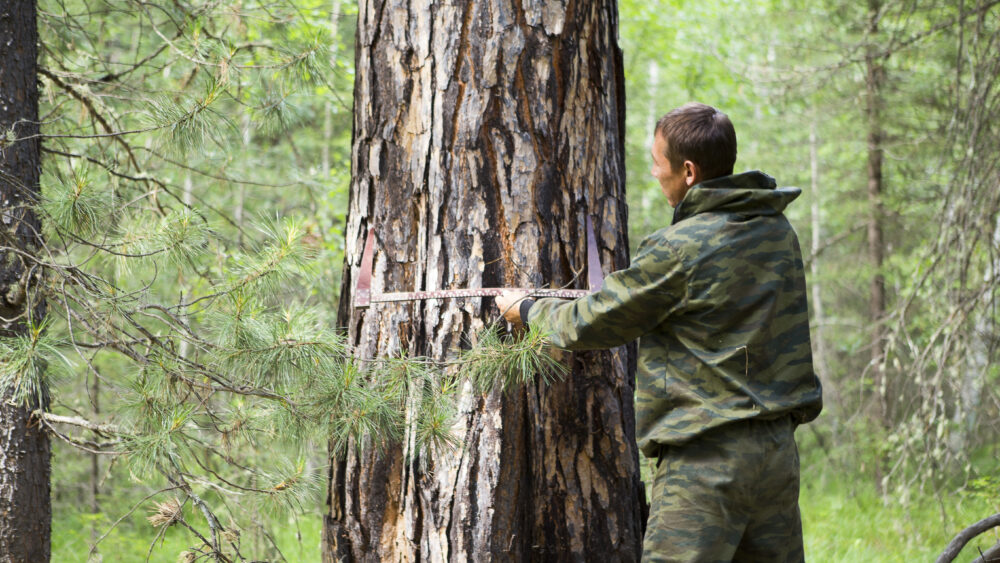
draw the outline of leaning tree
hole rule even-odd
[[[628,265],[624,184],[624,88],[615,1],[507,0],[430,3],[367,0],[360,3],[357,37],[352,181],[346,232],[346,259],[339,319],[359,357],[421,356],[438,361],[450,359],[498,316],[491,298],[380,303],[363,309],[352,302],[368,228],[376,230],[372,291],[492,287],[587,287],[586,217],[593,217],[604,271]],[[634,348],[624,347],[606,352],[566,354],[569,375],[549,385],[539,381],[481,395],[466,383],[452,427],[459,444],[453,451],[416,451],[417,428],[388,450],[333,449],[324,544],[324,560],[566,560],[599,555],[614,560],[636,560],[641,549],[644,504],[634,432],[633,394]]]
[[[40,172],[40,153],[38,108],[36,7],[34,0],[7,3],[0,17],[0,108],[0,388],[2,395],[0,406],[0,561],[48,561],[51,512],[49,498],[50,442],[37,420],[32,419],[32,410],[45,407],[47,393],[39,375],[44,366],[14,366],[17,357],[9,353],[11,340],[34,341],[41,333],[44,305],[36,288],[40,274],[31,256],[40,246],[40,224],[32,207],[36,201]]]

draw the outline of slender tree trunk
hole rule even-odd
[[[237,226],[238,231],[237,240],[237,244],[238,248],[242,249],[244,245],[244,231],[245,223],[244,219],[246,188],[245,184],[240,184],[237,189],[236,200],[233,212],[233,219]],[[245,113],[241,129],[243,145],[246,149],[250,146],[252,135],[251,123],[249,114]]]
[[[101,513],[100,496],[100,455],[96,453],[89,454],[91,467],[90,475],[91,503],[90,509],[92,514],[97,515]],[[93,410],[94,418],[99,420],[101,411],[100,395],[101,391],[100,386],[100,378],[95,376],[90,391]],[[101,533],[97,519],[91,521],[91,541],[96,543],[99,538]]]
[[[327,101],[324,106],[323,143],[321,147],[321,163],[322,177],[324,182],[330,182],[331,163],[330,148],[333,135],[333,120],[334,106],[331,101]],[[333,41],[329,55],[331,68],[336,66],[339,44],[337,40],[338,34],[338,22],[340,17],[341,7],[341,0],[332,0],[331,4],[330,21],[330,31]]]
[[[820,168],[819,149],[820,143],[817,133],[817,121],[815,113],[810,125],[809,141],[810,153],[810,205],[811,233],[810,288],[811,292],[810,299],[815,327],[812,340],[814,350],[814,366],[823,386],[824,397],[828,404],[840,405],[838,390],[830,377],[830,358],[826,330],[827,319],[825,303],[823,297],[819,255],[823,246],[822,205],[823,199],[820,184]],[[809,427],[816,431],[816,426]]]
[[[873,328],[870,367],[874,390],[873,415],[875,423],[887,430],[890,424],[889,399],[891,394],[884,367],[885,345],[885,328],[884,324],[886,308],[884,275],[882,270],[884,259],[883,224],[884,210],[882,201],[883,185],[883,131],[881,118],[882,90],[885,75],[884,56],[877,53],[881,0],[868,0],[868,43],[866,47],[865,65],[867,138],[867,190],[869,213],[867,229],[868,253],[872,273],[869,295],[869,321]],[[883,457],[874,462],[876,489],[883,493],[883,481],[887,459]]]
[[[586,286],[585,217],[593,215],[605,271],[628,265],[624,191],[622,58],[616,43],[617,9],[613,0],[587,2],[476,0],[420,5],[404,1],[361,1],[356,56],[355,115],[351,187],[340,319],[361,356],[373,357],[405,352],[439,358],[453,357],[458,346],[498,315],[491,299],[407,302],[352,309],[351,301],[367,227],[374,226],[378,235],[373,282],[374,291],[507,286]],[[366,454],[333,460],[324,543],[325,561],[488,561],[637,560],[641,549],[644,502],[634,435],[634,347],[605,352],[565,355],[573,374],[553,385],[530,384],[501,395],[476,396],[466,387],[461,396],[456,432],[463,444],[455,452],[421,462],[410,440],[382,456]]]
[[[956,457],[966,457],[970,452],[970,443],[976,435],[982,410],[983,389],[989,380],[989,370],[998,345],[990,336],[993,332],[992,319],[994,296],[990,291],[983,295],[981,307],[970,315],[970,328],[961,371],[957,378],[959,382],[957,386],[959,405],[952,415],[953,429],[949,439],[949,447]],[[994,255],[987,265],[983,280],[986,284],[993,283],[1000,277],[1000,256]],[[991,238],[992,248],[1000,248],[1000,215],[994,219],[994,226]]]
[[[818,140],[816,128],[816,122],[814,118],[810,125],[809,141],[810,153],[810,161],[811,247],[812,257],[810,261],[811,285],[811,299],[816,329],[814,333],[814,362],[817,373],[823,383],[825,392],[829,387],[829,381],[827,376],[828,360],[824,330],[825,316],[824,304],[822,298],[819,262],[818,257],[822,244],[821,213],[821,194],[819,188],[819,169]]]
[[[30,205],[36,199],[40,172],[40,151],[38,117],[36,2],[32,0],[6,2],[0,14],[0,136],[0,209],[0,338],[14,337],[27,329],[29,318],[37,323],[44,314],[44,304],[38,301],[35,289],[39,273],[16,250],[32,254],[40,245],[40,225]],[[13,405],[8,402],[9,395],[5,393],[0,403],[0,562],[48,561],[50,556],[51,507],[49,494],[50,444],[47,436],[30,416],[32,410],[47,405]],[[11,143],[6,136],[9,131],[19,140]]]
[[[876,396],[876,419],[885,426],[889,419],[888,404],[889,390],[884,371],[884,339],[885,335],[884,320],[886,310],[885,283],[882,270],[884,259],[883,227],[884,209],[882,201],[883,185],[883,129],[881,120],[882,94],[885,73],[883,56],[877,53],[881,0],[868,0],[868,44],[866,50],[866,98],[867,138],[867,192],[869,207],[869,217],[867,231],[869,261],[873,270],[869,294],[869,320],[874,328],[872,340],[871,367]]]
[[[644,146],[646,154],[651,153],[654,137],[653,132],[662,111],[660,97],[660,71],[658,60],[654,58],[648,64],[648,74],[646,118],[645,130],[650,133],[645,136]],[[650,209],[654,204],[653,199],[661,195],[658,189],[647,189],[641,191],[641,204],[643,209]],[[649,224],[648,217],[652,214],[642,213],[644,219],[641,226],[644,233],[660,227],[659,225],[655,226]]]

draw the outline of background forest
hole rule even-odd
[[[404,361],[357,366],[336,331],[350,167],[356,6],[339,0],[209,1],[39,0],[42,163],[40,214],[49,269],[46,318],[20,339],[4,339],[1,377],[37,405],[49,405],[44,423],[59,439],[52,441],[52,556],[54,561],[193,561],[199,534],[218,536],[248,559],[319,561],[330,436],[336,449],[363,435],[378,443],[398,436],[404,410],[421,419],[420,441],[426,448],[445,447],[450,380]],[[997,278],[1000,274],[1000,2],[907,0],[620,1],[619,42],[624,56],[627,108],[626,161],[630,243],[669,222],[672,212],[649,173],[652,126],[665,111],[695,99],[729,114],[741,139],[736,171],[760,169],[804,193],[786,212],[799,234],[808,268],[814,356],[826,397],[823,416],[798,431],[807,558],[816,561],[924,561],[940,553],[959,529],[1000,511],[1000,386]],[[969,560],[999,540],[993,531],[967,547],[960,560]],[[415,385],[427,390],[415,408],[399,390]],[[373,370],[384,375],[377,386],[360,374]]]

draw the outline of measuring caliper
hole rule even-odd
[[[566,289],[498,288],[442,289],[438,290],[380,293],[373,293],[371,289],[375,240],[374,226],[369,228],[363,253],[360,271],[354,294],[354,306],[360,308],[368,307],[373,303],[456,298],[497,296],[506,291],[523,291],[534,297],[579,298],[602,288],[604,278],[591,219],[586,217],[587,259],[589,290]]]

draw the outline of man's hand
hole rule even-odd
[[[523,322],[520,315],[520,302],[528,295],[524,292],[507,290],[495,298],[496,305],[507,321],[514,325],[519,325]]]

